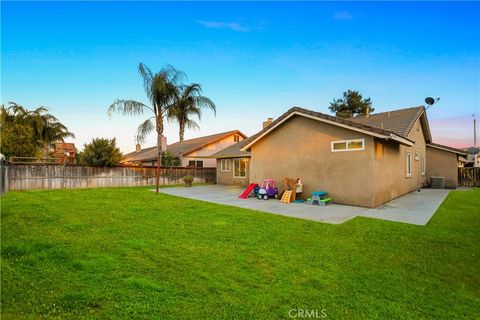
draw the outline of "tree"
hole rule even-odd
[[[166,151],[162,153],[162,166],[169,167],[175,166],[179,166],[180,165],[180,161],[178,157],[175,157],[172,155],[167,151]]]
[[[331,102],[329,107],[330,111],[335,113],[337,117],[344,118],[348,118],[352,117],[356,115],[367,115],[370,113],[374,112],[374,108],[371,107],[372,103],[370,98],[364,99],[361,94],[357,91],[349,90],[343,93],[343,98],[335,99]]]
[[[29,126],[18,123],[6,126],[7,127],[2,126],[1,137],[1,146],[0,144],[1,153],[8,159],[13,156],[20,157],[34,157],[38,149],[33,138],[33,130]]]
[[[49,148],[53,146],[57,142],[64,142],[64,139],[69,137],[74,138],[76,137],[73,133],[69,132],[66,126],[59,122],[57,118],[47,112],[39,112],[40,124],[40,129],[37,134],[38,135],[37,139],[42,146],[43,152],[43,157],[48,157]]]
[[[177,70],[171,66],[167,65],[158,72],[154,73],[146,66],[141,62],[138,67],[139,72],[143,79],[143,84],[145,92],[150,103],[150,106],[134,100],[116,100],[108,109],[109,116],[115,113],[131,116],[143,115],[144,113],[148,113],[152,116],[147,119],[137,128],[136,141],[139,143],[143,143],[147,135],[156,129],[157,137],[157,159],[156,182],[156,192],[159,193],[159,178],[162,154],[162,145],[164,126],[164,117],[168,116],[168,111],[175,103],[177,99],[178,88],[177,87],[184,77],[184,73]]]
[[[14,102],[10,102],[8,107],[2,105],[0,112],[1,116],[0,120],[2,129],[2,149],[11,156],[26,157],[34,157],[42,148],[44,151],[44,157],[48,156],[48,148],[54,143],[59,141],[63,142],[66,137],[74,137],[73,133],[69,132],[67,128],[55,117],[49,113],[47,107],[39,107],[33,110],[30,110]],[[19,136],[15,140],[15,135]]]
[[[198,124],[191,118],[196,116],[201,121],[202,109],[207,108],[213,110],[214,114],[216,113],[216,106],[210,99],[202,95],[201,85],[193,83],[193,84],[182,86],[179,89],[178,98],[173,107],[169,109],[168,118],[178,123],[179,127],[180,158],[181,161],[183,150],[182,146],[184,139],[185,128],[191,128],[189,129],[199,128]]]
[[[81,164],[85,164],[93,166],[104,167],[111,167],[119,164],[123,156],[119,149],[116,145],[116,139],[94,138],[91,143],[84,145],[84,150],[79,154],[80,162]]]

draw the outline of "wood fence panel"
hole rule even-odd
[[[480,167],[464,167],[462,168],[458,168],[458,181],[460,186],[475,187],[480,187]]]
[[[119,166],[110,168],[85,166],[69,164],[26,164],[10,163],[8,166],[8,175],[7,179],[8,190],[47,189],[113,187],[142,186],[155,185],[156,167],[133,167]],[[194,176],[194,183],[215,183],[216,179],[216,168],[209,168],[169,167],[160,169],[160,185],[183,184],[183,176],[190,175]]]

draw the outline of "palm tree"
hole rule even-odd
[[[8,107],[2,105],[1,110],[1,123],[3,128],[9,125],[13,125],[15,124],[27,127],[31,130],[32,138],[32,143],[35,147],[43,150],[43,156],[47,158],[49,147],[51,146],[56,142],[62,141],[63,143],[65,138],[70,137],[74,138],[75,137],[73,133],[69,132],[66,126],[59,122],[57,118],[48,112],[48,108],[44,107],[39,107],[33,110],[30,110],[14,102],[10,102]]]
[[[64,139],[70,137],[75,139],[75,135],[71,132],[69,132],[66,126],[59,122],[57,118],[45,111],[43,111],[38,113],[39,120],[40,124],[38,133],[38,141],[43,149],[43,156],[48,158],[48,150],[54,143],[59,142],[64,142]]]
[[[159,193],[159,178],[161,162],[162,149],[162,145],[164,126],[164,117],[168,116],[168,111],[175,103],[177,99],[178,86],[184,77],[184,73],[177,70],[169,65],[165,66],[158,73],[152,73],[150,69],[141,62],[138,68],[139,72],[143,79],[145,92],[150,103],[150,106],[134,100],[116,100],[108,109],[109,116],[116,112],[124,115],[135,116],[142,115],[145,113],[151,114],[149,118],[139,125],[135,139],[139,143],[144,142],[146,136],[154,130],[157,132],[157,159],[156,182],[156,192]]]
[[[201,84],[192,83],[192,84],[179,87],[178,99],[172,108],[169,109],[168,118],[178,123],[179,127],[180,158],[180,162],[183,155],[183,150],[182,146],[184,139],[185,128],[194,129],[199,127],[197,123],[192,118],[192,116],[196,116],[200,121],[202,116],[202,108],[210,108],[216,115],[216,106],[210,99],[202,95]]]

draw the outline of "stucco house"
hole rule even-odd
[[[181,153],[183,154],[181,166],[208,167],[216,167],[216,160],[209,156],[220,151],[232,145],[244,140],[246,136],[238,130],[232,130],[226,132],[185,140],[183,141],[182,145],[178,142],[166,146],[166,149],[172,157],[179,158]],[[136,145],[136,151],[126,154],[120,163],[127,165],[146,165],[156,166],[157,152],[156,146],[142,149],[140,145]]]
[[[274,121],[266,121],[262,130],[254,135],[213,155],[217,160],[217,183],[245,185],[252,182],[260,182],[265,178],[272,178],[279,182],[279,187],[282,188],[281,180],[285,177],[302,179],[304,194],[309,196],[313,190],[326,190],[336,203],[368,207],[375,207],[428,184],[429,176],[444,176],[448,187],[457,187],[457,157],[466,153],[460,150],[432,143],[432,139],[425,108],[421,106],[347,119],[343,119],[313,111],[296,107],[289,110]]]

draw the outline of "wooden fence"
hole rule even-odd
[[[140,186],[155,185],[155,177],[156,167],[119,166],[110,168],[85,166],[70,164],[25,164],[9,163],[6,169],[6,190],[47,189],[75,188],[117,187]],[[183,184],[183,176],[190,175],[194,177],[194,183],[215,183],[216,177],[216,168],[170,167],[162,167],[160,171],[160,185]]]
[[[464,167],[462,168],[458,168],[458,182],[460,186],[476,187],[480,187],[480,167]]]

